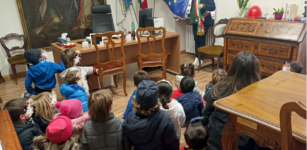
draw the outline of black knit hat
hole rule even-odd
[[[37,49],[31,49],[29,50],[25,52],[24,51],[24,56],[27,61],[32,64],[35,65],[39,63],[41,56],[41,51]]]
[[[143,80],[137,87],[136,99],[136,103],[138,104],[143,108],[147,109],[152,108],[157,105],[158,101],[158,95],[159,91],[158,87],[155,82],[146,80]]]

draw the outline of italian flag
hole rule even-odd
[[[142,9],[143,10],[148,8],[147,0],[138,0],[140,5],[140,9]]]

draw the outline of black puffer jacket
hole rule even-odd
[[[36,136],[42,135],[43,134],[41,130],[40,130],[38,126],[32,123],[28,124],[14,124],[14,127],[18,137],[20,143],[23,150],[33,150],[33,138]]]
[[[163,110],[158,110],[160,111],[155,112],[151,115],[146,117],[136,113],[135,111],[132,111],[126,118],[123,124],[123,131],[128,137],[131,142],[131,144],[135,146],[135,150],[179,150],[179,139],[177,135],[172,121],[169,115]]]
[[[218,109],[213,106],[214,101],[218,100],[218,98],[214,96],[213,91],[216,86],[214,86],[210,92],[210,95],[208,95],[208,99],[206,101],[206,105],[202,112],[204,118],[203,123],[204,126],[207,126],[207,128],[209,135],[209,139],[208,143],[209,143],[218,150],[222,150],[221,143],[221,137],[223,130],[224,126],[228,121],[229,114]],[[238,150],[271,150],[266,148],[262,148],[257,145],[253,139],[247,136],[240,136],[238,143]],[[225,95],[227,87],[228,86],[223,86],[218,89],[218,90],[221,95]]]

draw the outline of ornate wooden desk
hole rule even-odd
[[[9,114],[7,110],[4,110],[0,111],[0,140],[2,141],[3,149],[6,150],[22,150],[20,143],[18,138],[14,127]]]
[[[231,63],[236,54],[241,51],[247,51],[252,53],[256,55],[259,60],[261,73],[265,75],[270,75],[282,69],[284,62],[294,61],[298,61],[304,64],[304,69],[303,71],[306,75],[306,44],[307,44],[305,36],[306,36],[306,24],[293,21],[280,21],[274,20],[252,19],[232,18],[224,30],[225,39],[224,42],[224,69],[226,70]]]
[[[229,118],[227,123],[224,127],[222,138],[222,144],[223,150],[236,150],[238,138],[241,135],[246,135],[251,137],[256,141],[259,146],[268,147],[274,150],[280,150],[281,140],[279,114],[282,105],[288,102],[295,101],[300,101],[306,106],[306,77],[307,76],[295,73],[283,71],[279,71],[269,77],[251,85],[232,95],[223,99],[219,100],[214,103],[215,107],[228,113],[229,113]],[[295,113],[292,113],[292,125],[294,148],[296,150],[306,148],[306,120]]]
[[[168,56],[166,65],[167,69],[173,72],[178,73],[180,72],[180,33],[167,32],[165,39],[165,45],[166,53]],[[91,65],[96,64],[96,51],[94,46],[90,46],[84,49],[81,44],[78,44],[73,48],[79,50],[82,54],[82,60],[80,66],[87,66]],[[138,48],[138,42],[133,40],[133,41],[124,43],[124,46],[126,65],[137,62]],[[61,52],[67,49],[59,46],[55,43],[51,43],[51,48],[53,52],[54,60],[56,62],[59,64],[61,63]],[[101,53],[101,62],[105,62],[109,60],[108,52],[106,46],[99,46]],[[162,36],[156,36],[156,42],[154,43],[155,51],[156,53],[162,52],[162,46],[161,48],[162,40]],[[149,53],[149,45],[146,37],[141,37],[142,48],[142,52],[145,54]],[[98,79],[96,76],[89,76],[89,80],[91,81],[93,89],[99,88]],[[115,45],[115,59],[119,59],[121,57],[120,50],[120,45]],[[64,82],[57,73],[58,78],[57,83],[58,81],[59,86]],[[84,41],[81,39],[77,40],[71,40],[75,43],[78,41]]]

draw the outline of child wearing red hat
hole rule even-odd
[[[76,134],[81,134],[82,132],[85,121],[89,118],[88,113],[89,112],[83,113],[82,106],[82,102],[76,99],[71,99],[69,100],[64,100],[61,102],[57,102],[55,105],[56,109],[59,109],[60,113],[55,115],[54,118],[56,118],[59,116],[65,116],[71,119],[72,124],[73,128],[73,132]]]
[[[53,149],[60,150],[74,150],[79,149],[79,145],[76,140],[75,140],[71,137],[73,130],[72,122],[71,121],[68,117],[64,116],[60,116],[58,117],[52,121],[50,123],[47,128],[46,133],[46,135],[35,137],[33,142],[34,148],[36,150],[49,150]]]

